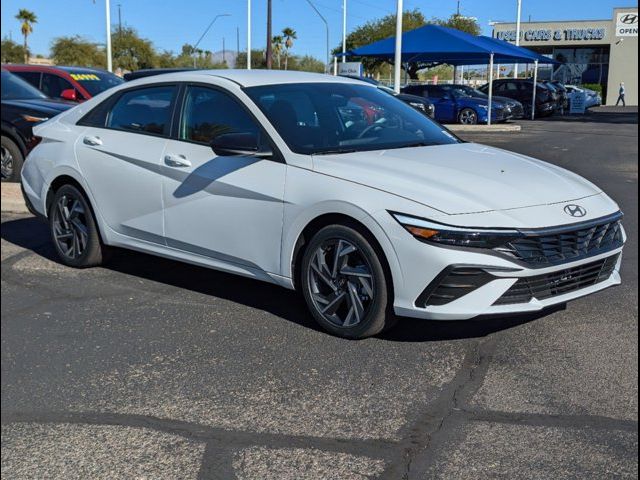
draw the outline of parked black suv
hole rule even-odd
[[[525,111],[525,117],[530,119],[533,93],[533,81],[529,79],[498,79],[493,81],[493,94],[497,96],[507,97],[517,100],[522,103]],[[557,107],[557,95],[548,88],[542,83],[537,83],[536,88],[536,107],[535,112],[537,117],[543,117],[552,115],[555,111]],[[488,94],[490,84],[486,84],[478,89],[483,93]]]
[[[33,126],[70,108],[75,105],[59,100],[51,99],[25,81],[3,69],[1,73],[1,181],[18,181],[24,159],[34,145]]]

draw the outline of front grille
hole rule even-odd
[[[504,305],[528,303],[533,299],[542,300],[577,291],[600,283],[608,279],[613,274],[619,255],[615,255],[604,259],[577,267],[547,274],[519,279],[503,296],[496,301],[493,305]]]
[[[524,110],[522,106],[523,105],[513,104],[511,107],[512,114],[514,118],[522,118],[524,115]]]
[[[588,224],[575,229],[565,229],[547,230],[526,232],[524,236],[510,242],[506,245],[495,249],[498,252],[506,254],[535,268],[541,268],[572,261],[582,258],[599,254],[621,247],[623,243],[623,237],[620,214],[601,221]]]

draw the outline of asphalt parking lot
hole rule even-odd
[[[296,294],[253,281],[135,253],[118,252],[105,268],[73,271],[56,263],[45,225],[26,215],[2,214],[2,476],[6,478],[211,479],[265,480],[340,479],[569,479],[638,478],[638,110],[602,109],[581,119],[524,122],[520,133],[465,134],[465,138],[535,156],[575,171],[601,186],[623,207],[629,238],[623,264],[623,285],[572,303],[566,309],[534,316],[451,322],[401,321],[396,329],[377,338],[356,342],[334,338],[317,329]]]

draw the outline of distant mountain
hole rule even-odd
[[[223,61],[226,61],[228,68],[235,68],[237,53],[235,50],[225,50],[224,55],[222,50],[211,53],[213,62],[218,63],[223,63]]]

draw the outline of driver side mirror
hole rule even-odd
[[[77,94],[76,90],[72,88],[70,89],[66,89],[61,91],[60,96],[61,98],[70,101],[78,101]]]
[[[273,151],[269,148],[260,148],[258,134],[250,133],[230,133],[218,135],[209,142],[212,149],[217,156],[241,156],[246,157],[269,158],[273,156]]]

